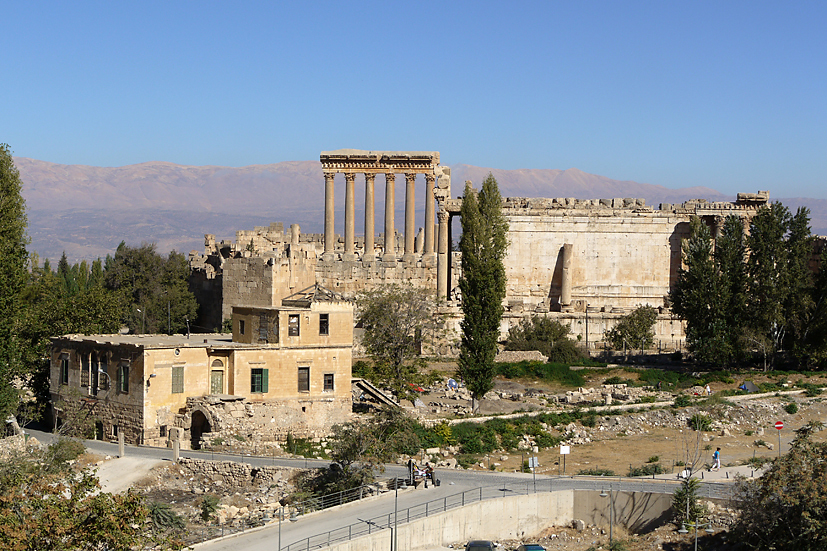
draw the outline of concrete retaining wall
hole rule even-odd
[[[610,497],[601,498],[598,491],[582,491],[564,490],[487,500],[399,525],[398,544],[400,549],[412,550],[432,548],[472,539],[513,539],[533,536],[550,526],[568,525],[575,519],[581,519],[588,524],[609,527]],[[634,531],[646,531],[667,522],[672,495],[631,492],[618,492],[614,494],[615,506],[615,523],[627,526]],[[390,548],[391,530],[383,531],[332,546],[329,551],[385,551]]]

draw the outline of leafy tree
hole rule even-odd
[[[576,343],[569,337],[571,330],[569,326],[550,318],[533,315],[528,318],[524,318],[519,324],[510,328],[505,346],[505,350],[537,350],[547,357],[549,362],[573,363],[583,358],[583,354],[577,347]]]
[[[127,305],[125,321],[132,331],[157,332],[184,332],[187,328],[187,320],[195,319],[197,308],[195,297],[188,289],[188,269],[186,259],[183,255],[173,251],[165,258],[158,254],[154,244],[145,244],[138,247],[131,247],[122,242],[117,249],[114,257],[108,257],[104,270],[104,279],[106,288],[123,294]]]
[[[797,430],[789,452],[780,459],[774,461],[769,469],[758,480],[738,482],[740,516],[733,530],[735,537],[745,548],[757,550],[792,549],[806,551],[827,549],[827,442],[814,442],[811,435],[822,427],[820,423],[811,423]]]
[[[403,285],[392,284],[380,287],[362,294],[358,299],[358,322],[364,330],[362,343],[373,362],[373,371],[381,382],[389,386],[401,397],[408,394],[410,384],[420,384],[425,381],[421,370],[427,365],[420,355],[420,346],[423,336],[437,331],[440,325],[435,313],[435,303],[433,295],[423,289],[416,288],[409,284]]]
[[[670,300],[674,312],[687,322],[686,336],[688,347],[696,358],[702,362],[717,363],[729,356],[724,327],[724,307],[720,300],[723,284],[712,257],[712,243],[710,230],[699,217],[693,217],[690,223],[690,237],[682,242],[683,263],[685,267],[679,270],[678,278],[670,294]]]
[[[622,349],[627,348],[644,350],[650,347],[654,341],[654,325],[657,318],[657,313],[653,307],[646,305],[637,308],[621,318],[617,325],[606,332],[606,340],[616,349]]]
[[[399,454],[415,455],[422,445],[415,429],[416,423],[399,408],[383,408],[368,422],[355,421],[333,426],[333,436],[328,440],[332,464],[303,484],[315,494],[327,494],[350,489],[372,482],[375,478],[375,473],[383,469],[383,464],[395,461]]]
[[[28,277],[27,268],[26,232],[27,220],[25,213],[25,204],[22,194],[22,182],[13,161],[12,155],[7,144],[0,144],[0,257],[2,261],[0,265],[0,419],[4,419],[17,408],[18,394],[12,382],[27,371],[24,361],[25,351],[25,344],[20,337],[22,304],[20,298]]]
[[[157,549],[182,549],[182,543],[169,538],[165,535],[146,531],[143,526],[149,515],[142,497],[130,490],[125,494],[117,495],[101,492],[97,478],[88,471],[74,472],[66,461],[77,457],[76,447],[69,441],[60,441],[45,452],[36,451],[27,457],[18,456],[0,466],[0,547],[12,551],[60,551],[144,548],[148,546]]]
[[[723,311],[723,318],[726,334],[726,346],[718,352],[722,354],[721,362],[728,362],[730,358],[726,354],[731,353],[732,357],[742,358],[744,354],[744,344],[741,336],[747,317],[747,279],[745,262],[746,256],[746,246],[743,221],[739,218],[731,214],[725,220],[721,234],[716,241],[714,256],[715,263],[721,282],[719,300],[724,306]]]
[[[462,233],[459,246],[462,253],[462,273],[459,283],[462,299],[463,319],[460,324],[462,333],[458,370],[459,375],[466,383],[472,395],[474,411],[478,409],[478,401],[492,388],[495,371],[494,362],[506,288],[505,270],[503,261],[507,250],[507,236],[508,224],[502,213],[502,199],[495,178],[490,174],[483,182],[480,192],[476,193],[467,182],[461,208]]]
[[[696,478],[685,478],[682,482],[680,487],[673,492],[672,508],[675,521],[682,523],[693,523],[701,521],[707,514],[708,512],[704,506],[699,500],[698,492],[700,487],[700,479]]]

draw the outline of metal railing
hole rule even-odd
[[[511,496],[562,490],[588,490],[599,491],[611,484],[616,484],[615,490],[629,492],[672,493],[681,484],[676,481],[620,477],[561,477],[559,478],[545,478],[535,481],[529,480],[476,488],[447,496],[397,511],[366,519],[359,519],[359,522],[302,539],[282,547],[282,551],[308,551],[327,547],[333,544],[393,528],[394,524],[403,524],[467,505],[487,500]],[[734,500],[734,484],[721,483],[701,483],[697,496],[708,499]]]

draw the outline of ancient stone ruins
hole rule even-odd
[[[216,305],[207,322],[218,327],[237,305],[272,306],[294,291],[316,283],[349,296],[378,285],[404,281],[434,290],[445,302],[448,317],[456,321],[459,315],[457,289],[461,253],[450,251],[452,219],[460,214],[461,198],[452,198],[450,168],[441,166],[439,152],[394,152],[345,149],[320,153],[325,189],[325,234],[302,234],[296,224],[285,231],[281,223],[237,233],[235,242],[217,241],[207,234],[204,254],[190,254],[196,286],[204,301]],[[651,305],[660,311],[655,330],[659,347],[667,350],[681,347],[684,337],[682,322],[671,315],[666,298],[681,265],[681,240],[688,236],[690,217],[699,216],[718,234],[727,215],[737,215],[747,225],[760,206],[768,204],[769,192],[739,193],[735,202],[711,202],[701,199],[678,204],[661,204],[657,209],[646,205],[644,199],[504,198],[503,211],[509,223],[509,251],[505,262],[508,281],[503,332],[529,314],[552,316],[568,324],[591,350],[600,345],[604,331],[612,327],[621,316],[641,305]],[[344,237],[333,232],[335,216],[334,187],[341,172],[345,184]],[[404,233],[397,233],[394,220],[396,174],[405,174]],[[384,231],[376,236],[374,196],[377,173],[385,179]],[[355,191],[357,175],[364,179],[365,199],[363,236],[356,236]],[[421,227],[415,222],[414,201],[417,184],[425,180],[425,214]]]

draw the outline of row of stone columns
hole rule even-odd
[[[395,173],[385,173],[386,182],[384,231],[385,241],[383,261],[396,261],[395,232]],[[355,172],[346,172],[344,248],[343,260],[355,260]],[[405,234],[403,260],[409,262],[415,260],[415,185],[416,173],[406,173]],[[366,261],[374,260],[375,209],[374,196],[375,173],[365,172],[365,215],[364,224],[365,248],[362,259]],[[334,222],[335,218],[334,185],[335,172],[324,172],[325,184],[324,259],[332,259],[335,251],[335,239]],[[432,174],[425,174],[426,186],[423,254],[427,257],[434,256],[434,220],[435,216],[434,187],[436,176]],[[442,221],[440,217],[440,238]],[[440,253],[443,245],[440,240]]]

